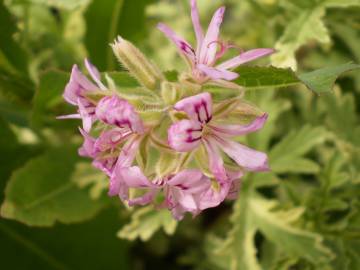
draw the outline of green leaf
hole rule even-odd
[[[268,67],[261,67],[253,66],[255,67],[245,66],[238,67],[235,71],[239,73],[239,78],[234,81],[238,84],[248,89],[253,89],[273,87],[285,87],[299,83],[299,80],[295,74],[291,69],[277,68],[272,66]]]
[[[353,6],[360,6],[360,0],[325,0],[323,1],[311,1],[303,6],[299,5],[296,16],[292,15],[292,19],[286,25],[285,31],[274,47],[279,51],[271,56],[272,63],[276,66],[281,67],[292,67],[295,71],[297,67],[297,63],[295,55],[298,49],[312,41],[316,41],[322,44],[328,45],[331,41],[328,29],[323,20],[326,12],[326,8],[343,8]],[[294,4],[301,4],[305,1],[303,1]]]
[[[331,251],[322,244],[322,237],[318,234],[302,230],[297,228],[292,225],[299,217],[298,212],[289,213],[289,211],[283,212],[273,212],[272,209],[278,204],[275,202],[252,198],[249,203],[250,210],[252,214],[252,219],[258,228],[265,236],[267,238],[272,241],[288,253],[299,257],[303,257],[316,264],[320,264],[329,261],[332,257]]]
[[[4,5],[3,1],[0,2],[0,41],[1,39],[0,48],[0,66],[6,67],[7,72],[16,73],[19,71],[26,74],[27,66],[27,57],[25,53],[13,38],[14,33],[18,31],[17,30],[15,19],[9,12]]]
[[[219,243],[217,248],[213,251],[213,255],[220,258],[224,257],[228,257],[228,267],[225,269],[238,270],[243,270],[248,269],[261,270],[260,264],[258,262],[256,256],[257,251],[255,245],[255,240],[254,238],[256,229],[251,221],[251,213],[248,209],[249,187],[248,182],[244,182],[240,193],[239,198],[234,205],[231,221],[233,225],[232,228],[227,235],[226,239]]]
[[[131,218],[131,222],[123,227],[118,233],[118,237],[125,239],[132,240],[139,238],[143,241],[149,240],[153,235],[156,232],[162,227],[166,234],[171,235],[176,231],[177,221],[172,217],[170,212],[166,209],[155,209],[151,206],[146,206],[148,207],[143,207],[137,210],[133,213]]]
[[[221,242],[216,250],[214,250],[213,255],[222,257],[229,256],[229,265],[227,269],[237,270],[254,269],[262,269],[257,260],[255,242],[254,238],[256,231],[260,231],[264,235],[265,239],[271,241],[292,258],[296,257],[305,258],[313,263],[318,265],[326,263],[332,258],[332,253],[322,242],[322,237],[318,234],[295,227],[294,223],[299,220],[304,210],[303,208],[295,208],[287,210],[282,210],[272,211],[276,207],[278,210],[280,205],[277,201],[266,200],[260,197],[251,189],[252,178],[244,182],[240,193],[239,198],[235,204],[233,213],[231,219],[233,225],[226,238]]]
[[[318,165],[310,160],[302,157],[314,147],[324,142],[328,137],[328,133],[323,127],[316,127],[304,126],[303,128],[297,131],[292,131],[277,144],[272,148],[269,154],[270,166],[272,170],[277,173],[283,173],[287,172],[298,173],[316,173],[319,169]]]
[[[319,94],[330,91],[333,87],[338,76],[339,76],[345,72],[360,69],[360,65],[356,64],[349,63],[333,67],[329,67],[317,70],[307,73],[299,75],[299,79],[311,90]]]
[[[61,112],[58,108],[58,106],[66,104],[62,97],[63,92],[67,82],[68,82],[70,74],[64,72],[58,71],[52,70],[54,71],[48,71],[42,74],[40,78],[40,84],[37,89],[34,97],[32,114],[31,121],[32,125],[39,127],[50,125],[55,126],[57,125],[63,127],[67,121],[61,121],[56,119],[57,116],[66,114],[68,113]],[[75,110],[73,108],[72,114]]]
[[[110,0],[106,1],[92,1],[88,7],[85,16],[87,27],[87,31],[85,39],[85,43],[89,52],[91,58],[95,65],[101,70],[114,70],[116,66],[116,61],[111,48],[109,44],[113,42],[117,35],[119,35],[133,42],[140,41],[144,36],[146,32],[145,9],[150,0],[137,0],[135,5],[132,1],[120,0]]]
[[[29,227],[19,223],[2,219],[0,221],[0,250],[2,258],[2,269],[42,269],[61,270],[78,269],[99,270],[103,269],[112,270],[119,269],[119,264],[124,269],[131,269],[131,263],[128,242],[119,240],[115,236],[118,225],[124,221],[120,219],[117,209],[108,209],[91,221],[72,225],[57,224],[51,228],[43,228]],[[79,259],[84,257],[86,254],[86,259]],[[72,252],[63,252],[67,250]]]
[[[29,2],[36,4],[41,4],[62,9],[74,9],[87,4],[91,0],[30,0]]]
[[[11,219],[14,219],[29,225],[38,226],[51,226],[57,221],[64,223],[71,223],[83,221],[92,218],[104,205],[103,200],[91,200],[87,190],[78,188],[75,182],[71,181],[71,176],[78,158],[77,151],[73,148],[63,147],[59,149],[50,149],[44,154],[27,162],[25,166],[15,171],[9,181],[5,191],[5,200],[1,208],[1,216]]]
[[[337,89],[333,95],[324,95],[319,101],[320,105],[325,106],[325,108],[332,108],[327,110],[326,121],[327,126],[337,140],[343,142],[349,143],[353,146],[360,148],[360,142],[359,138],[360,131],[359,122],[360,118],[358,117],[356,105],[356,100],[354,95],[350,93],[343,94]]]
[[[239,78],[234,81],[249,90],[267,88],[276,88],[286,87],[297,84],[302,83],[309,89],[319,94],[331,91],[337,78],[345,72],[360,69],[360,65],[349,63],[332,67],[323,68],[311,72],[298,75],[290,69],[286,69],[273,67],[252,67],[244,66],[236,70],[239,74]]]
[[[12,172],[14,170],[22,165],[29,158],[37,154],[39,150],[37,147],[32,147],[28,145],[23,145],[19,143],[17,138],[14,132],[10,128],[9,124],[0,116],[0,146],[1,152],[4,158],[0,164],[0,190],[3,191],[5,188],[6,183]],[[0,192],[0,201],[3,202],[3,192]]]
[[[70,179],[77,184],[80,189],[85,188],[90,186],[89,195],[91,199],[96,200],[100,199],[103,194],[108,190],[108,180],[106,175],[100,170],[96,168],[89,162],[78,162],[75,167],[75,170]]]
[[[360,6],[360,0],[325,0],[324,3],[325,6],[328,7],[334,8],[338,7],[342,7],[344,8],[354,6]]]
[[[293,20],[288,23],[284,33],[275,46],[275,48],[278,52],[271,56],[273,65],[281,67],[290,67],[295,70],[297,67],[295,56],[295,52],[302,46],[310,41],[315,40],[321,43],[326,44],[330,43],[330,39],[328,31],[322,20],[325,14],[325,8],[322,6],[316,6],[309,9],[301,9],[301,11]]]

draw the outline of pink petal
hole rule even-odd
[[[128,187],[135,188],[146,188],[155,187],[155,185],[151,183],[148,179],[143,173],[139,167],[135,166],[131,167],[121,168],[118,172],[124,181],[124,182]]]
[[[78,104],[80,116],[81,116],[83,125],[83,129],[87,132],[89,132],[91,129],[93,121],[93,112],[94,108],[91,105],[87,104],[86,105],[81,101],[85,101],[85,100],[78,98]]]
[[[112,96],[107,96],[101,99],[98,104],[96,108],[96,115],[99,119],[107,124],[117,126],[121,128],[129,128],[134,132],[140,134],[144,133],[144,128],[143,123],[140,117],[131,104],[127,101],[115,95]]]
[[[84,139],[83,145],[79,148],[78,152],[80,156],[93,158],[94,156],[94,147],[95,139],[90,136],[87,132],[80,128],[79,127],[80,132],[82,135]]]
[[[199,207],[200,210],[206,210],[204,209],[215,207],[222,203],[226,197],[229,191],[231,184],[231,182],[222,182],[224,183],[220,183],[220,190],[215,190],[211,187],[200,195],[198,199]]]
[[[126,167],[116,166],[110,179],[109,196],[113,196],[120,195],[120,199],[127,200],[129,196],[129,188],[155,188],[142,172],[139,167],[133,166],[135,167]]]
[[[113,172],[117,161],[117,157],[107,157],[105,158],[98,158],[93,160],[92,165],[105,173],[106,173],[110,178]]]
[[[268,159],[266,154],[249,148],[234,141],[225,139],[216,138],[220,146],[225,153],[230,157],[240,166],[250,171],[268,171],[269,169],[268,163]]]
[[[171,211],[173,218],[177,220],[178,221],[179,221],[183,219],[186,212],[186,210],[179,204],[175,206],[171,209]]]
[[[132,133],[131,131],[125,131],[116,128],[116,129],[107,130],[102,132],[98,138],[96,140],[94,145],[97,152],[101,152],[112,151]]]
[[[180,172],[170,180],[165,183],[167,185],[166,192],[166,203],[168,208],[172,210],[173,215],[176,219],[180,219],[184,216],[185,212],[189,212],[193,214],[196,214],[200,212],[198,205],[199,203],[199,199],[204,192],[211,188],[211,183],[209,178],[202,174],[202,172],[198,170],[185,170]]]
[[[140,137],[134,136],[134,137],[128,140],[123,147],[121,151],[117,161],[116,168],[118,169],[126,167],[130,167],[132,164],[138,151],[140,143],[142,138]]]
[[[179,189],[174,188],[170,188],[169,192],[170,192],[173,194],[171,195],[176,204],[180,204],[182,208],[186,211],[190,212],[192,211],[196,211],[198,207],[197,208],[197,204],[191,193],[188,193],[183,191]]]
[[[122,175],[121,171],[125,168],[127,168],[131,166],[134,160],[139,147],[141,141],[139,137],[134,137],[129,140],[123,147],[111,174],[110,182],[109,195],[113,196],[117,194],[122,195],[120,196],[123,200],[127,199],[128,187]],[[122,191],[121,194],[118,192]]]
[[[217,66],[217,68],[222,69],[230,69],[238,67],[240,65],[254,60],[271,54],[275,52],[275,49],[261,48],[260,49],[256,49],[250,50],[240,54],[240,55],[233,58]]]
[[[192,0],[190,1],[191,9],[191,13],[192,21],[196,37],[197,43],[197,55],[201,54],[200,53],[200,51],[204,37],[203,29],[202,28],[200,22],[199,13],[196,0]]]
[[[231,185],[227,195],[225,199],[234,200],[238,197],[239,190],[240,192],[241,182],[241,177],[243,176],[243,172],[238,170],[239,171],[232,171],[228,170],[227,173],[228,176],[230,181],[231,181]]]
[[[201,142],[202,127],[199,122],[188,120],[182,120],[177,122],[170,127],[168,131],[168,143],[170,147],[177,151],[182,152],[187,152],[192,150],[198,147]]]
[[[209,65],[213,63],[216,57],[217,47],[217,42],[219,38],[219,35],[220,27],[222,23],[224,15],[225,9],[225,7],[220,7],[215,13],[209,25],[207,32],[203,41],[200,56],[200,63],[207,65]]]
[[[89,73],[92,78],[97,84],[100,89],[105,90],[107,89],[101,81],[101,77],[100,73],[96,67],[87,59],[85,59],[84,62],[85,62],[85,66],[87,69]]]
[[[129,199],[127,200],[128,204],[131,208],[131,206],[139,205],[143,206],[149,204],[153,201],[155,197],[158,192],[159,191],[155,189],[151,189],[143,195],[138,197]]]
[[[241,184],[241,180],[239,179],[237,180],[232,181],[230,188],[226,197],[226,199],[231,200],[236,200],[238,196],[240,189]]]
[[[177,47],[180,53],[186,57],[191,63],[195,63],[195,51],[189,43],[184,39],[180,37],[170,28],[164,24],[160,22],[157,26],[157,28],[167,36]]]
[[[57,116],[56,119],[81,119],[81,118],[80,114],[69,114],[71,115],[67,115]]]
[[[183,111],[187,114],[189,118],[195,121],[197,121],[203,124],[208,122],[211,120],[212,116],[212,99],[210,94],[206,92],[200,94],[182,99],[174,105],[174,109],[178,111]]]
[[[152,184],[142,172],[139,167],[133,166],[135,167],[119,167],[115,168],[110,180],[109,193],[108,191],[109,196],[114,196],[119,195],[122,200],[127,200],[129,205],[129,206],[138,205],[144,205],[150,203],[153,199],[158,191],[156,186]],[[129,199],[129,188],[148,189],[148,191],[142,196],[135,198]]]
[[[166,184],[175,188],[177,188],[187,193],[196,193],[201,192],[207,189],[211,184],[208,178],[204,176],[202,172],[199,170],[193,169],[189,169],[180,172],[176,174],[173,178],[166,182]]]
[[[204,73],[213,80],[219,80],[223,79],[229,81],[236,79],[239,75],[237,73],[223,69],[224,70],[216,68],[207,66],[203,64],[199,64],[198,66],[197,64],[197,68]]]
[[[65,100],[69,103],[73,105],[77,105],[77,101],[79,97],[83,97],[86,92],[89,91],[95,91],[98,87],[95,85],[89,80],[87,78],[84,74],[82,74],[77,65],[73,65],[73,66],[70,79],[68,83],[65,88],[63,96]]]
[[[209,168],[212,173],[215,177],[217,179],[221,182],[227,181],[228,179],[224,166],[223,160],[217,145],[216,141],[209,137],[204,140],[204,145],[207,151],[209,160]]]
[[[268,117],[268,113],[267,115],[266,113],[261,116],[256,118],[253,122],[247,125],[233,125],[219,124],[215,124],[209,125],[213,130],[226,136],[235,136],[244,135],[249,133],[254,132],[262,128],[266,121]]]

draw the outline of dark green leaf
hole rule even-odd
[[[342,74],[349,71],[360,69],[360,65],[356,64],[349,63],[345,64],[339,66],[323,68],[315,71],[299,75],[299,79],[311,90],[318,94],[331,91],[334,85],[337,78]]]
[[[75,113],[76,109],[77,108],[73,107],[72,111],[69,105],[69,112],[64,112],[64,110],[60,110],[59,107],[64,106],[65,102],[62,96],[65,86],[69,79],[69,74],[64,72],[56,71],[46,71],[40,78],[40,84],[36,91],[33,103],[33,108],[31,120],[32,124],[36,127],[41,127],[50,125],[62,127],[71,122],[63,120],[57,120],[56,117],[62,115],[69,113]]]
[[[101,70],[113,70],[117,67],[115,57],[109,44],[113,42],[117,35],[120,35],[133,42],[139,41],[144,35],[146,30],[145,13],[145,6],[152,0],[137,0],[135,5],[133,1],[125,0],[109,0],[107,1],[92,1],[85,14],[85,18],[87,23],[87,31],[85,41],[87,47],[91,58],[95,65]]]
[[[285,69],[273,67],[272,66],[268,67],[256,67],[242,66],[235,70],[239,73],[239,78],[234,81],[240,85],[248,89],[253,89],[275,87],[285,87],[291,85],[298,84],[299,80],[291,69]]]
[[[3,220],[0,221],[0,249],[3,269],[12,269],[16,270],[25,269],[60,269],[58,270],[81,269],[98,270],[105,269],[109,270],[122,269],[131,269],[127,243],[115,237],[117,228],[123,221],[119,219],[118,212],[114,209],[110,209],[103,212],[95,219],[89,222],[78,224],[68,225],[58,224],[50,229],[48,228],[31,228],[19,223]]]
[[[0,65],[5,66],[9,72],[16,73],[16,71],[20,71],[26,73],[27,68],[27,64],[26,55],[19,45],[14,41],[13,36],[17,30],[15,22],[15,18],[11,15],[4,5],[3,1],[1,1],[0,4],[0,54],[4,54],[5,58],[6,59],[0,58]]]
[[[63,147],[59,149],[50,149],[44,154],[27,162],[25,166],[15,171],[9,181],[5,191],[5,200],[1,208],[1,215],[4,217],[17,220],[29,225],[40,226],[51,226],[57,221],[64,223],[72,223],[86,220],[94,216],[104,205],[104,201],[100,200],[91,200],[87,190],[78,188],[75,181],[71,181],[71,175],[73,172],[78,156],[76,148]]]

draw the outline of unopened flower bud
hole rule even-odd
[[[135,111],[132,105],[126,100],[122,99],[115,95],[111,96],[107,96],[101,99],[96,108],[96,116],[103,122],[110,125],[114,125],[120,128],[128,128],[133,131],[140,134],[144,132],[144,127],[142,122],[139,116]]]
[[[112,48],[117,58],[142,85],[149,89],[154,90],[159,87],[159,83],[164,79],[162,74],[159,69],[144,56],[143,53],[130,42],[118,36],[117,40],[112,44]]]

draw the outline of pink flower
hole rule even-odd
[[[209,167],[214,176],[221,182],[226,181],[228,177],[226,173],[223,160],[219,148],[223,151],[241,167],[250,171],[268,171],[267,154],[253,150],[230,139],[234,137],[256,131],[262,128],[267,118],[267,113],[257,118],[248,125],[238,125],[222,124],[220,119],[213,119],[212,110],[212,99],[210,94],[206,92],[183,99],[174,105],[174,109],[178,111],[184,111],[190,119],[180,121],[173,124],[168,131],[168,144],[175,150],[181,152],[188,152],[194,150],[202,144],[206,148],[209,158]]]
[[[131,104],[115,95],[111,96],[106,96],[100,100],[96,108],[96,116],[102,121],[107,124],[116,125],[112,129],[104,130],[97,139],[93,138],[85,131],[80,129],[81,132],[84,138],[84,144],[79,150],[80,155],[93,158],[93,165],[103,171],[111,177],[115,168],[121,168],[131,166],[134,160],[145,131],[143,123],[139,116]]]
[[[243,52],[237,56],[218,65],[217,62],[225,53],[230,48],[235,46],[231,45],[228,45],[220,41],[219,38],[220,27],[224,18],[225,7],[219,8],[215,13],[210,23],[206,34],[205,35],[201,26],[199,16],[196,0],[190,0],[191,8],[191,15],[197,42],[196,48],[193,48],[187,41],[180,37],[172,30],[169,27],[162,23],[158,24],[158,29],[164,33],[177,47],[180,53],[190,65],[193,78],[199,83],[204,83],[210,80],[220,82],[233,80],[237,78],[238,74],[229,70],[237,67],[242,64],[252,61],[256,59],[273,53],[274,49],[261,48]]]
[[[106,90],[106,88],[102,82],[100,81],[101,77],[99,72],[94,65],[91,64],[89,60],[85,59],[85,65],[93,81],[93,82],[88,79],[79,69],[77,65],[74,65],[72,69],[70,80],[66,86],[64,92],[63,97],[68,103],[78,107],[78,114],[67,115],[58,117],[60,119],[65,119],[78,118],[83,120],[83,129],[87,132],[89,132],[93,123],[95,119],[95,104],[86,97],[87,94],[100,90]]]
[[[171,210],[173,217],[178,220],[182,219],[185,213],[189,212],[195,215],[199,214],[202,210],[219,205],[229,193],[229,191],[232,186],[232,180],[221,184],[218,191],[214,190],[211,185],[211,180],[200,171],[195,169],[190,169],[184,170],[176,174],[161,178],[157,178],[151,181],[141,172],[140,167],[128,167],[117,171],[118,177],[112,178],[110,188],[109,194],[113,196],[118,195],[123,200],[127,201],[130,206],[137,205],[145,205],[152,202],[158,192],[163,191],[165,196],[164,206]],[[146,192],[140,197],[129,199],[129,188],[143,189]],[[240,178],[242,173],[232,175],[233,177]]]

